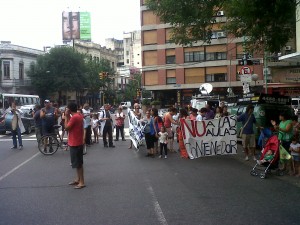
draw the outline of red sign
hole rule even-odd
[[[251,68],[250,68],[246,66],[242,67],[240,70],[240,74],[244,75],[251,74],[252,74],[252,72]]]

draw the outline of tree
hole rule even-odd
[[[296,6],[300,0],[209,0],[154,0],[147,0],[146,5],[166,23],[170,23],[173,27],[172,38],[175,43],[185,45],[194,43],[198,41],[202,41],[207,44],[211,42],[213,24],[217,24],[217,11],[221,10],[225,11],[227,20],[223,28],[228,34],[232,34],[236,37],[245,37],[247,42],[248,48],[252,50],[267,50],[271,52],[278,52],[286,44],[289,39],[294,37],[295,33],[296,12]]]
[[[86,87],[92,96],[95,96],[99,94],[100,89],[105,90],[105,92],[109,91],[111,86],[112,80],[110,77],[114,74],[113,68],[110,67],[110,63],[109,61],[105,59],[101,59],[99,62],[95,60],[87,60],[86,64],[87,68],[86,78],[87,82],[87,87]],[[109,76],[104,78],[105,79],[100,79],[99,74],[103,72],[107,72]],[[92,101],[92,105],[96,104],[95,100],[97,99],[93,98]],[[111,96],[111,94],[105,93],[107,96]],[[111,92],[114,93],[114,91]]]
[[[137,89],[140,88],[141,80],[141,75],[140,73],[136,73],[136,74],[131,75],[132,79],[129,78],[128,80],[128,84],[126,86],[124,91],[124,95],[125,101],[128,100],[132,100],[137,99]]]
[[[86,77],[87,68],[85,62],[85,57],[83,54],[79,53],[72,48],[68,47],[61,47],[57,48],[52,48],[50,52],[37,58],[37,62],[31,65],[28,72],[28,75],[31,79],[33,87],[42,98],[48,97],[48,95],[54,92],[58,92],[60,97],[62,91],[74,91],[81,90],[87,86]]]

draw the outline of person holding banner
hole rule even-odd
[[[142,112],[140,112],[140,108],[138,103],[135,103],[134,106],[134,110],[132,111],[135,117],[139,120],[142,118]],[[130,147],[129,145],[128,149],[132,149],[132,144],[133,144],[131,140],[130,142]]]
[[[253,116],[254,106],[250,104],[249,104],[246,109],[246,112],[237,117],[237,121],[240,122],[242,122],[243,127],[241,128],[242,130],[242,141],[245,154],[245,160],[248,161],[249,159],[249,150],[253,157],[253,160],[257,160],[255,156],[255,151],[256,147],[254,130],[253,129],[253,125],[256,124],[256,119],[254,115]]]

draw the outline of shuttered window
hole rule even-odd
[[[144,62],[145,66],[153,65],[157,65],[157,51],[144,51],[143,56],[144,54]]]
[[[150,31],[145,31],[143,32],[144,42],[145,45],[152,44],[157,44],[157,32],[156,30],[152,30]]]
[[[145,71],[145,86],[150,85],[148,86],[153,85],[158,85],[158,71]]]
[[[204,68],[187,68],[189,69],[185,69],[185,82],[186,84],[193,83],[201,83],[205,82],[205,72]]]

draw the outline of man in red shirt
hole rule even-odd
[[[65,130],[68,131],[68,144],[70,148],[70,152],[72,168],[76,168],[77,172],[77,178],[73,181],[68,184],[70,185],[75,185],[74,189],[81,189],[85,187],[84,181],[83,164],[83,156],[84,132],[83,115],[77,113],[77,104],[75,103],[69,103],[65,115]]]

